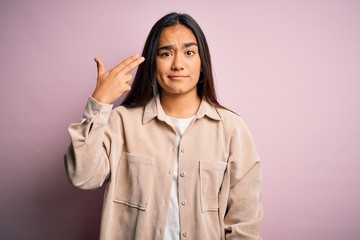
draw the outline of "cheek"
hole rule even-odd
[[[162,63],[158,61],[157,60],[156,71],[156,79],[159,84],[161,83],[159,82],[162,82],[163,77],[165,73],[164,72],[164,67]]]
[[[156,65],[157,75],[161,75],[165,73],[166,71],[166,64],[162,61],[157,61],[157,67]]]
[[[201,64],[200,62],[196,64],[194,64],[194,69],[193,67],[194,74],[196,71],[196,74],[200,75],[201,71],[202,71]]]

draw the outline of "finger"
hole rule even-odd
[[[138,64],[136,66],[140,64],[140,63],[144,61],[144,58],[138,55],[134,55],[126,59],[122,62],[116,66],[115,66],[113,70],[117,73],[124,70],[124,68],[128,66],[130,64],[139,60],[140,58],[141,60],[142,61]],[[127,72],[124,73],[130,72],[129,71],[128,70]],[[129,70],[131,71],[133,69]]]
[[[125,93],[126,93],[130,91],[131,90],[131,86],[129,84],[125,84],[127,85],[124,85],[122,90],[124,94]]]
[[[120,71],[126,66],[133,61],[141,57],[137,54],[136,54],[134,55],[133,55],[129,57],[114,67],[113,70],[118,71]]]
[[[95,57],[94,60],[96,62],[97,66],[98,76],[99,76],[106,72],[106,70],[103,63],[99,58]]]
[[[123,68],[122,71],[128,73],[137,67],[143,62],[145,61],[145,58],[143,57],[141,57],[133,61]]]
[[[133,78],[134,77],[130,74],[128,74],[124,76],[122,80],[124,83],[129,84]]]

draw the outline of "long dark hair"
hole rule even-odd
[[[157,52],[160,35],[163,29],[167,27],[179,24],[184,25],[192,31],[196,38],[199,50],[199,53],[201,61],[201,69],[202,69],[197,86],[197,92],[199,97],[216,107],[224,108],[218,103],[217,100],[212,69],[210,53],[208,45],[204,34],[197,22],[188,14],[173,13],[169,13],[156,22],[152,28],[147,38],[142,54],[143,57],[145,57],[145,61],[139,66],[134,79],[131,90],[125,98],[121,105],[131,108],[146,105],[158,90],[158,86],[156,78],[156,62]]]

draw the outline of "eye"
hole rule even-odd
[[[161,57],[167,57],[172,56],[172,53],[170,52],[160,52],[158,55]]]
[[[186,55],[190,56],[195,54],[195,52],[191,50],[187,50],[189,51],[186,51]]]

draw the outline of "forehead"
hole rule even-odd
[[[167,27],[163,29],[160,35],[159,42],[159,46],[163,45],[167,45],[186,43],[191,43],[189,42],[197,43],[196,38],[192,31],[190,29],[183,25],[179,24],[176,25]]]

